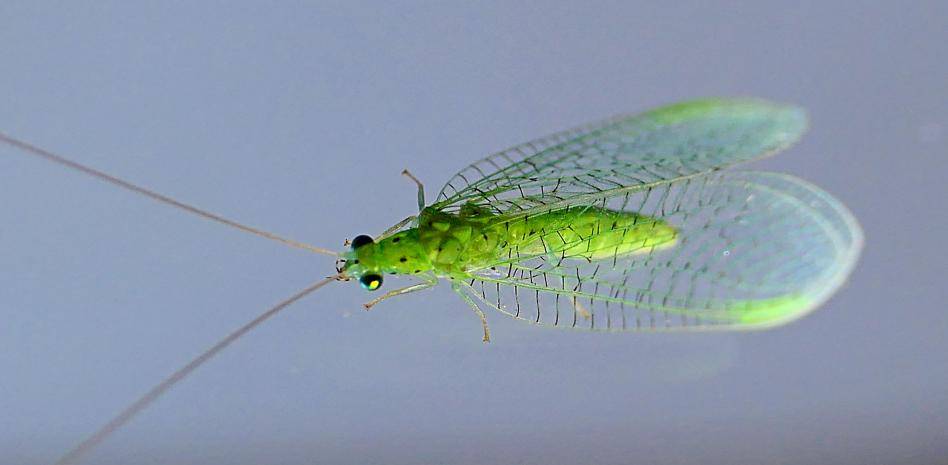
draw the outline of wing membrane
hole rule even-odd
[[[471,165],[456,175],[443,187],[433,208],[444,211],[456,211],[466,203],[488,209],[495,214],[531,214],[532,209],[541,209],[555,203],[585,195],[601,196],[617,190],[633,189],[707,172],[774,153],[794,143],[807,127],[805,113],[797,107],[749,99],[710,99],[687,102],[660,108],[635,116],[620,116],[530,142],[487,157]]]
[[[636,253],[594,261],[569,256],[515,255],[497,270],[479,270],[464,290],[482,303],[517,318],[540,324],[600,330],[749,329],[778,325],[800,317],[826,299],[841,284],[854,266],[863,238],[854,217],[836,200],[816,187],[793,177],[774,173],[737,171],[711,173],[603,197],[587,205],[642,213],[672,224],[678,232],[675,246],[661,249],[644,248]]]

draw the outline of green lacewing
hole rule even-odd
[[[418,186],[418,211],[375,238],[359,234],[341,254],[295,241],[202,210],[2,134],[0,140],[24,151],[211,220],[296,247],[337,257],[336,273],[272,307],[166,379],[66,455],[58,463],[72,463],[211,357],[260,323],[329,282],[354,280],[370,291],[381,289],[386,274],[408,275],[419,282],[387,292],[366,304],[366,309],[388,298],[431,288],[443,279],[481,319],[484,342],[490,339],[484,308],[539,325],[607,331],[675,331],[760,329],[788,323],[815,309],[839,288],[855,266],[862,246],[862,232],[856,220],[838,200],[810,183],[785,174],[724,168],[770,155],[793,145],[808,127],[805,112],[799,107],[760,100],[719,98],[688,101],[629,116],[619,116],[538,139],[483,158],[460,171],[442,187],[435,202],[427,205],[422,183],[405,171]]]
[[[851,270],[859,254],[862,236],[856,220],[839,202],[815,186],[785,174],[747,171],[720,171],[732,165],[772,154],[798,141],[806,127],[806,117],[801,108],[748,99],[705,99],[668,106],[634,116],[613,118],[517,146],[474,163],[448,181],[433,204],[425,206],[420,191],[419,212],[404,228],[392,230],[374,240],[361,235],[342,256],[341,275],[358,279],[367,290],[378,289],[386,273],[419,276],[422,283],[385,294],[382,299],[430,287],[445,277],[462,299],[483,317],[480,307],[491,308],[519,319],[545,325],[608,331],[641,330],[752,329],[782,324],[806,314],[836,290]]]

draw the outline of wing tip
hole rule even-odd
[[[654,108],[646,113],[660,122],[667,124],[673,124],[700,114],[712,112],[745,113],[763,115],[773,118],[776,124],[785,128],[784,132],[788,143],[792,143],[799,139],[809,126],[809,120],[807,111],[799,105],[774,101],[757,97],[739,96],[717,96],[691,99]]]

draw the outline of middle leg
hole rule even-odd
[[[401,174],[409,178],[416,184],[418,188],[417,192],[419,212],[423,210],[425,206],[425,200],[424,187],[421,181],[406,169],[401,172]]]
[[[472,309],[479,317],[482,323],[483,335],[483,342],[487,343],[490,342],[490,333],[486,319],[486,316],[470,296],[463,292],[461,288],[457,283],[453,283],[452,288]]]

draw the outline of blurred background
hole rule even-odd
[[[324,288],[226,351],[96,450],[86,464],[487,464],[705,464],[948,463],[948,312],[946,308],[946,144],[948,140],[948,3],[935,1],[870,6],[868,2],[675,2],[674,6],[628,2],[278,2],[6,2],[0,5],[0,130],[211,211],[317,245],[341,249],[345,238],[379,232],[415,210],[415,188],[398,173],[407,167],[427,183],[430,201],[450,175],[488,153],[593,119],[704,95],[748,95],[801,104],[811,112],[811,130],[798,147],[750,167],[791,173],[820,185],[850,207],[865,229],[867,247],[850,281],[822,309],[792,325],[765,332],[738,334],[592,334],[544,329],[488,313],[495,342],[482,345],[478,320],[447,286],[386,302],[367,313],[360,306],[370,296],[353,283]],[[282,247],[123,192],[2,146],[0,161],[0,464],[49,463],[191,357],[266,308],[334,270],[331,258]]]

